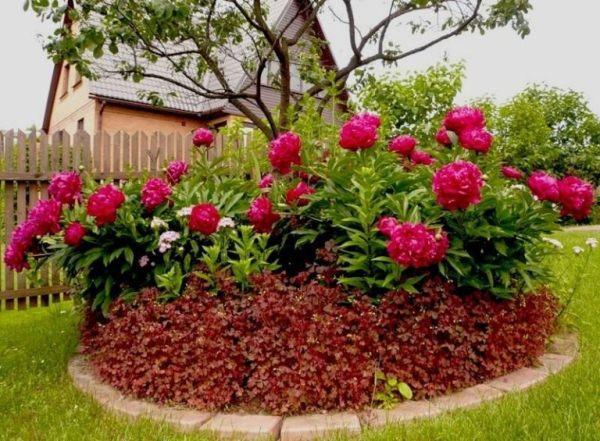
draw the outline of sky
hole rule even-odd
[[[582,92],[595,112],[600,114],[600,58],[595,44],[600,43],[600,27],[597,20],[600,15],[600,0],[531,0],[534,8],[529,17],[532,33],[523,40],[510,29],[495,30],[484,36],[477,34],[466,34],[449,40],[425,52],[406,59],[393,70],[400,73],[427,68],[446,57],[451,61],[466,61],[467,75],[459,101],[464,101],[490,94],[501,101],[505,101],[531,83],[541,83]],[[42,23],[30,12],[22,11],[23,0],[1,0],[0,15],[3,19],[0,34],[0,128],[27,128],[34,124],[40,126],[42,121],[51,78],[52,64],[47,58],[42,48],[43,36],[52,31],[51,23]],[[325,14],[323,26],[337,59],[343,61],[349,53],[348,38],[343,24],[334,23],[331,14]],[[357,8],[357,17],[374,18],[385,13],[385,0],[353,0]],[[397,30],[390,36],[398,41],[406,41],[407,35],[401,30]],[[391,70],[379,68],[379,72]]]

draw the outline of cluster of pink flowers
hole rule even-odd
[[[424,151],[420,150],[413,150],[410,154],[409,158],[411,162],[415,165],[427,165],[425,166],[432,165],[436,160],[428,153]]]
[[[198,232],[204,235],[208,236],[214,233],[218,230],[220,218],[220,214],[215,206],[209,203],[205,203],[194,206],[189,218],[189,227],[191,231]]]
[[[305,182],[301,181],[295,187],[291,189],[286,192],[286,201],[288,205],[305,206],[309,203],[309,200],[304,197],[315,193],[315,190],[311,187]]]
[[[449,242],[446,234],[442,231],[438,232],[422,224],[417,224],[408,222],[400,223],[394,218],[390,217],[385,217],[379,220],[378,227],[379,231],[389,239],[387,249],[390,256],[397,263],[407,268],[422,268],[431,266],[440,262],[444,259],[449,246]]]
[[[57,200],[39,200],[29,213],[26,221],[16,227],[12,234],[10,242],[7,247],[4,257],[4,261],[9,268],[19,272],[29,267],[27,260],[27,253],[33,248],[36,238],[48,234],[54,234],[60,232],[60,220],[62,208],[61,202]]]
[[[187,163],[183,161],[176,160],[169,163],[166,170],[166,177],[169,183],[172,185],[179,183],[184,175],[187,174],[189,168]]]
[[[192,141],[195,147],[210,147],[214,140],[214,136],[210,129],[203,128],[199,128],[194,132]]]
[[[378,130],[381,125],[381,120],[379,116],[368,112],[364,112],[356,115],[349,119],[343,126],[340,131],[339,144],[342,148],[353,151],[370,148],[378,141]]]
[[[278,137],[270,143],[270,150],[268,154],[268,158],[271,164],[277,171],[283,175],[290,173],[292,165],[301,165],[301,156],[300,158],[301,142],[300,137],[294,133],[290,132],[286,132]]]
[[[147,211],[150,212],[160,205],[168,201],[169,198],[172,193],[172,190],[168,183],[158,178],[148,179],[141,191],[141,201]]]
[[[434,160],[427,152],[421,150],[417,150],[416,147],[418,143],[414,137],[409,135],[401,135],[392,139],[389,143],[388,150],[409,159],[414,165],[429,165],[433,164]]]
[[[433,190],[436,195],[437,201],[441,206],[448,210],[454,211],[460,209],[465,210],[471,205],[478,204],[481,200],[481,190],[484,184],[483,176],[479,168],[474,164],[468,161],[459,160],[455,162],[447,164],[435,173],[433,180]]]
[[[485,128],[486,123],[484,113],[479,109],[467,106],[457,107],[446,114],[442,127],[438,132],[435,139],[441,144],[445,146],[452,146],[452,141],[447,131],[453,131],[458,137],[459,142],[461,146],[467,149],[482,153],[487,153],[491,147],[493,142],[493,136]]]
[[[82,180],[78,173],[74,172],[65,172],[56,174],[52,178],[48,188],[48,193],[51,198],[60,202],[63,204],[72,205],[76,202],[79,202],[81,198],[82,184]]]
[[[561,204],[561,216],[571,216],[576,220],[580,221],[589,216],[591,209],[594,204],[594,190],[592,185],[574,176],[569,176],[559,180],[542,171],[536,171],[528,178],[527,183],[531,191],[539,200],[552,202]]]
[[[280,219],[280,215],[273,211],[273,205],[269,198],[264,194],[253,201],[247,214],[249,220],[253,227],[255,232],[260,233],[269,233],[273,230],[273,225]]]
[[[106,224],[110,224],[115,222],[117,215],[117,211],[125,201],[125,196],[121,190],[111,184],[108,184],[98,189],[89,197],[87,207],[87,214],[95,218],[95,222],[99,226]]]

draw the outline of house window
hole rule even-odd
[[[70,67],[69,65],[65,65],[63,69],[62,81],[61,92],[61,96],[67,95],[69,87]]]
[[[78,120],[77,125],[77,130],[79,131],[83,131],[84,129],[84,118],[82,118]]]

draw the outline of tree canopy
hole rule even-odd
[[[32,9],[39,17],[63,24],[47,40],[46,49],[55,62],[66,60],[86,77],[97,75],[91,67],[92,58],[102,58],[107,51],[116,56],[123,55],[123,61],[114,72],[134,81],[150,78],[157,79],[205,99],[225,99],[233,105],[270,138],[290,126],[291,120],[302,108],[303,100],[292,91],[292,63],[300,63],[301,74],[311,86],[302,95],[328,100],[337,98],[354,72],[374,63],[395,64],[408,57],[465,32],[483,32],[497,27],[510,26],[522,37],[530,32],[525,14],[532,8],[529,0],[421,0],[383,0],[366,25],[356,12],[357,0],[298,0],[295,15],[282,23],[269,18],[269,9],[279,0],[26,0],[25,6]],[[321,55],[327,46],[324,36],[313,30],[319,16],[327,10],[346,27],[345,39],[351,50],[351,57],[339,66],[323,64]],[[274,74],[279,91],[279,105],[277,110],[269,108],[263,97],[263,80],[271,60],[277,61],[279,68]],[[391,35],[396,27],[405,27],[413,36],[413,41],[396,41]],[[225,66],[234,63],[245,75],[247,81],[237,82],[228,74]],[[159,105],[162,97],[150,90],[145,98]],[[163,63],[169,68],[168,72],[151,68],[156,63]],[[74,32],[71,23],[76,23]]]

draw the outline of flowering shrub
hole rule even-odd
[[[192,279],[184,296],[166,304],[157,301],[160,294],[157,290],[145,290],[131,306],[120,300],[112,305],[108,322],[89,314],[82,328],[82,339],[96,371],[104,380],[121,390],[141,398],[185,404],[204,410],[217,410],[233,406],[242,406],[251,411],[264,411],[286,414],[328,410],[359,409],[371,404],[375,374],[379,370],[408,384],[417,398],[429,397],[471,386],[531,364],[544,352],[546,340],[553,330],[557,302],[547,293],[519,297],[513,302],[499,302],[490,295],[479,292],[459,296],[449,284],[436,278],[428,280],[416,296],[398,290],[387,293],[378,307],[362,296],[347,304],[347,293],[338,286],[331,287],[315,281],[306,281],[307,273],[288,281],[280,275],[264,274],[253,278],[252,295],[240,295],[231,279],[222,274],[220,281],[228,295],[216,296],[206,291],[202,280]]]
[[[322,276],[377,300],[391,290],[417,291],[432,276],[442,277],[466,291],[481,290],[506,298],[539,288],[548,279],[542,261],[551,246],[542,239],[555,229],[559,214],[580,220],[588,215],[594,202],[593,187],[575,177],[557,178],[540,171],[526,177],[509,165],[502,166],[493,157],[493,135],[487,131],[484,112],[467,106],[449,111],[435,140],[387,133],[380,117],[367,111],[353,116],[339,128],[319,124],[313,113],[299,118],[298,134],[291,130],[264,144],[262,156],[254,156],[243,173],[252,172],[255,182],[239,172],[237,161],[212,160],[198,153],[193,164],[176,161],[166,164],[164,176],[97,185],[73,172],[55,175],[49,189],[50,200],[37,203],[24,224],[15,229],[4,258],[12,269],[23,270],[30,266],[27,256],[35,252],[56,260],[93,306],[107,310],[115,297],[133,298],[144,287],[160,287],[163,298],[178,298],[191,276],[199,276],[212,290],[219,291],[219,273],[229,271],[240,290],[251,290],[252,274],[281,269],[291,277],[315,265],[318,250],[327,246],[336,263]],[[197,129],[193,145],[209,147],[215,140],[209,129]],[[530,190],[514,181],[524,179]]]

